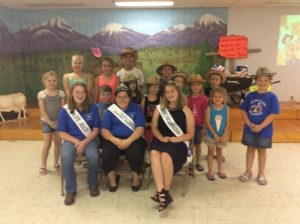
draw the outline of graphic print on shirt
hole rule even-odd
[[[222,116],[219,114],[217,115],[216,115],[214,120],[215,120],[217,131],[218,133],[221,125],[222,120]]]
[[[198,114],[195,104],[194,105],[193,103],[192,112],[195,118],[198,117]]]
[[[152,117],[155,109],[156,107],[156,105],[148,105],[146,112],[146,116],[148,117]]]
[[[265,102],[261,99],[256,99],[252,101],[251,101],[250,105],[251,105],[249,112],[250,114],[254,116],[258,116],[262,114],[263,112],[263,107],[265,107],[266,106]]]

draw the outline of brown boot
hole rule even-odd
[[[66,195],[64,203],[66,205],[71,205],[75,202],[75,198],[76,192],[67,192]]]

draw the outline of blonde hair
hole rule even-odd
[[[81,55],[73,55],[71,59],[72,62],[77,59],[80,59],[83,63],[84,61],[84,57]]]
[[[58,82],[58,77],[57,73],[51,70],[49,71],[44,73],[42,77],[42,82],[44,85],[46,81],[49,77],[54,76]]]
[[[217,87],[217,88],[211,90],[210,97],[210,102],[213,103],[213,97],[215,93],[219,93],[223,95],[224,98],[223,103],[225,106],[227,103],[227,92],[225,88],[221,87]]]
[[[177,101],[176,106],[177,109],[181,109],[183,108],[185,104],[183,95],[181,91],[177,85],[172,81],[170,81],[166,83],[164,87],[164,90],[169,86],[174,88],[178,93],[178,97]],[[161,109],[164,110],[164,109],[169,107],[169,101],[167,100],[165,91],[164,91],[162,99],[160,105],[161,105]]]

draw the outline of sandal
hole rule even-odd
[[[194,170],[192,166],[190,166],[188,172],[189,177],[190,176],[194,176]]]
[[[44,167],[40,167],[39,172],[40,175],[46,175],[47,171],[48,170]]]
[[[243,182],[247,182],[247,181],[251,180],[252,176],[252,175],[245,172],[245,173],[242,174],[239,178],[239,180]]]
[[[164,189],[163,189],[158,193],[159,197],[159,209],[158,211],[160,212],[167,208],[168,204],[167,200],[169,193],[169,191],[167,191]]]
[[[209,181],[215,181],[215,179],[214,175],[211,176],[208,172],[206,176]]]
[[[157,192],[152,196],[150,197],[153,201],[159,203],[159,193]],[[166,200],[167,204],[171,204],[173,201],[173,199],[171,195],[169,193],[168,196]]]
[[[265,177],[266,176],[261,175],[263,176],[258,176],[256,181],[258,181],[256,182],[260,185],[266,185],[268,183]]]
[[[60,165],[58,164],[54,164],[54,168],[56,173],[59,173],[60,171]]]
[[[204,167],[199,163],[200,164],[196,164],[195,167],[195,168],[200,172],[204,171]]]
[[[228,176],[224,173],[218,173],[219,178],[224,179],[228,178],[226,177]]]

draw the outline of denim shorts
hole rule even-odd
[[[56,130],[52,128],[49,124],[43,121],[41,121],[42,132],[45,133],[52,133],[56,131]]]
[[[227,142],[225,142],[219,143],[215,142],[215,140],[211,138],[207,135],[206,135],[203,140],[205,144],[207,144],[208,147],[214,147],[223,148],[227,146]]]
[[[201,132],[203,128],[202,126],[195,126],[194,142],[194,144],[201,144],[201,139],[202,135],[201,137]]]
[[[263,137],[258,134],[253,134],[255,135],[249,134],[243,134],[242,143],[245,145],[259,149],[260,149],[272,148],[272,138]]]

